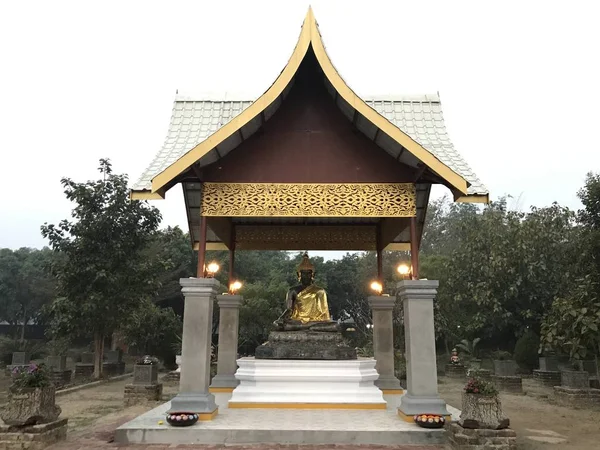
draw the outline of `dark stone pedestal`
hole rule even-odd
[[[111,377],[121,375],[125,373],[125,362],[103,362],[103,374],[108,377]]]
[[[559,405],[571,407],[581,407],[588,408],[598,406],[600,406],[600,390],[596,389],[578,389],[559,386],[554,387],[555,400]]]
[[[495,385],[499,391],[512,393],[519,394],[523,394],[522,385],[522,377],[518,376],[493,376],[492,379]]]
[[[447,364],[445,367],[445,375],[450,378],[464,378],[466,374],[465,368],[464,365],[460,364]]]
[[[50,372],[50,376],[52,381],[54,385],[57,389],[65,386],[70,384],[72,379],[72,370],[63,370],[61,371],[54,371]]]
[[[94,364],[90,364],[78,363],[75,366],[75,379],[83,379],[90,378],[93,376],[94,370]]]
[[[129,384],[125,386],[124,393],[124,403],[126,407],[134,405],[143,404],[149,402],[153,402],[160,401],[162,397],[163,386],[161,382],[160,384],[145,385]]]
[[[357,359],[356,350],[348,346],[340,332],[295,331],[274,331],[269,334],[269,341],[256,348],[255,355],[256,359],[288,359],[311,360],[348,360]]]
[[[0,423],[0,449],[9,450],[42,450],[57,442],[65,440],[67,435],[67,425],[68,419],[64,418],[49,423],[20,427],[14,427]]]
[[[449,447],[454,450],[476,450],[483,449],[506,450],[513,450],[517,449],[516,434],[514,430],[508,428],[499,430],[485,429],[472,429],[464,428],[456,423],[451,423],[446,426]]]
[[[545,386],[550,387],[559,386],[561,383],[561,373],[558,371],[553,371],[533,370],[533,379],[537,382]]]

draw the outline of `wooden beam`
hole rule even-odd
[[[231,286],[235,280],[235,225],[232,224],[231,231],[231,237],[229,247],[229,286]]]
[[[192,170],[197,177],[200,182],[202,179],[202,175],[200,169],[197,164],[193,164],[195,165],[192,165]]]
[[[412,273],[412,277],[415,281],[419,279],[419,269],[418,246],[418,239],[416,228],[416,218],[411,216],[410,221],[410,235],[411,253]]]
[[[200,222],[199,244],[198,253],[198,259],[197,278],[204,278],[205,276],[204,266],[205,266],[206,241],[207,231],[207,218],[201,215]]]
[[[383,247],[381,239],[381,223],[377,225],[376,232],[376,243],[377,265],[377,278],[382,287],[383,285],[383,261],[382,257]]]
[[[427,168],[427,166],[423,164],[420,164],[420,166],[415,176],[414,183],[417,183]]]

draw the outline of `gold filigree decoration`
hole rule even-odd
[[[406,183],[346,184],[295,184],[273,183],[219,183],[203,182],[201,212],[202,216],[241,217],[409,217],[416,215],[416,193],[414,184]]]
[[[236,249],[243,250],[304,250],[308,247],[312,250],[376,250],[376,226],[372,225],[349,226],[327,225],[318,226],[312,225],[288,225],[284,226],[272,225],[236,225]]]

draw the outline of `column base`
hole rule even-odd
[[[236,379],[234,374],[228,375],[221,375],[217,374],[212,380],[209,389],[210,392],[232,392],[239,384],[239,380]]]
[[[402,393],[402,388],[399,381],[395,376],[388,377],[382,378],[381,376],[376,380],[374,382],[375,386],[376,386],[385,393],[385,391],[401,391],[399,392],[388,392],[391,393]]]
[[[407,393],[401,398],[400,405],[398,409],[398,414],[411,417],[418,414],[435,414],[445,416],[450,415],[446,407],[446,403],[440,398],[436,396],[435,397],[413,396],[409,393]]]
[[[171,407],[167,413],[178,412],[188,412],[197,413],[201,415],[211,415],[216,412],[218,407],[216,406],[214,395],[207,393],[188,393],[184,392],[176,395],[171,401]]]

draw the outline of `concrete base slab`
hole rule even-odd
[[[388,400],[388,410],[351,411],[345,410],[300,410],[264,409],[256,410],[228,409],[227,405],[231,397],[231,393],[216,393],[215,398],[220,412],[212,421],[200,422],[189,428],[175,428],[168,425],[165,420],[166,411],[171,407],[168,402],[119,427],[116,431],[115,440],[119,443],[144,444],[256,444],[354,444],[393,445],[397,447],[401,445],[437,446],[446,442],[445,430],[426,430],[412,423],[403,422],[396,414],[395,404],[399,399]],[[453,421],[458,421],[461,411],[448,405]],[[163,421],[162,426],[157,423]]]
[[[361,444],[384,445],[439,445],[445,442],[445,430],[429,430],[401,421],[393,410],[335,410],[263,409],[257,410],[227,409],[230,394],[215,394],[220,412],[212,421],[195,423],[192,427],[178,428],[169,426],[165,420],[166,411],[170,408],[170,403],[166,403],[121,426],[116,430],[115,439],[117,443],[144,444],[276,444]]]

